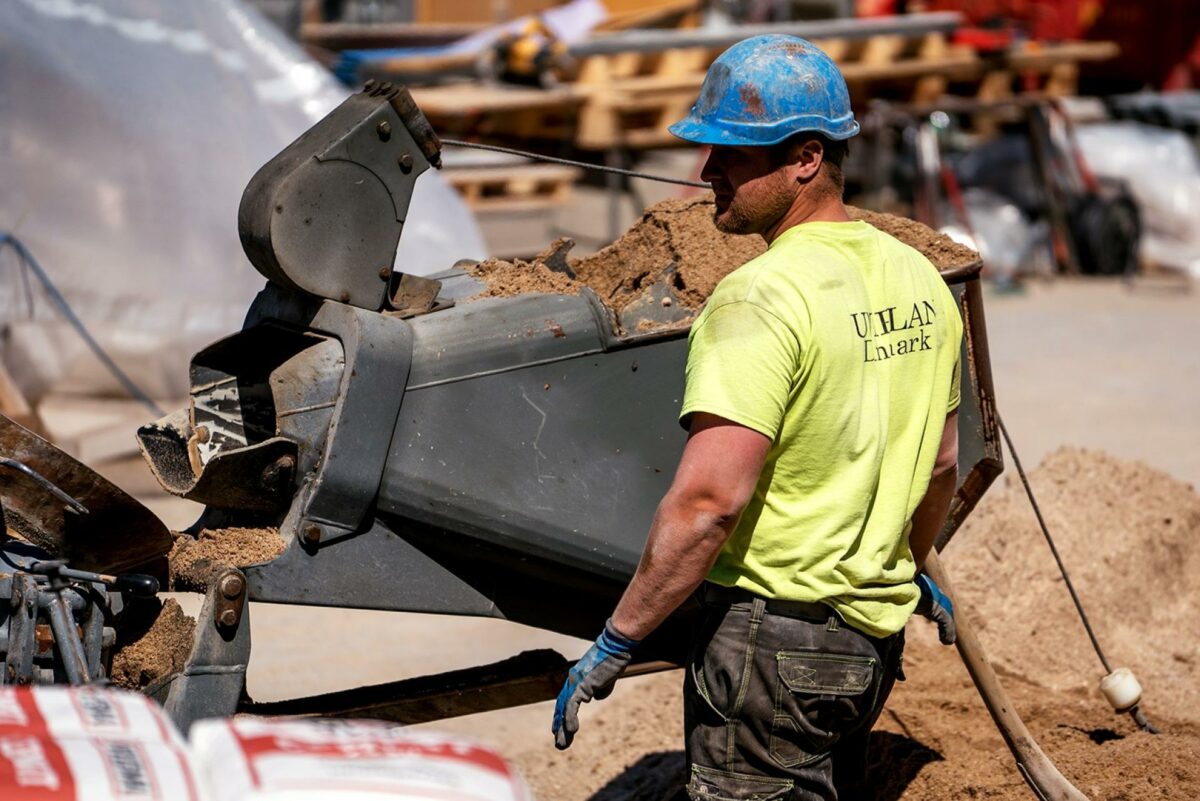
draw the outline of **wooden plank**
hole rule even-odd
[[[924,75],[917,78],[912,96],[912,102],[918,104],[932,103],[947,93],[949,86],[949,80],[943,75],[936,74],[934,75]]]
[[[18,386],[5,365],[0,362],[0,412],[22,426],[38,433],[42,432],[41,422],[23,393]]]
[[[1055,65],[1051,70],[1044,88],[1045,94],[1052,97],[1064,97],[1076,94],[1079,72],[1079,64],[1074,62]]]
[[[444,170],[442,174],[446,181],[459,192],[474,211],[499,209],[516,210],[553,207],[567,201],[573,185],[583,173],[581,169],[569,166],[549,164],[524,164],[510,166],[462,168]]]
[[[558,4],[558,0],[506,0],[502,3],[498,3],[493,0],[456,0],[450,3],[443,0],[415,0],[414,21],[420,23],[437,23],[446,24],[481,23],[491,25],[544,11]]]
[[[351,23],[339,22],[314,22],[304,22],[299,29],[299,38],[303,43],[330,50],[394,48],[405,47],[429,47],[447,44],[484,29],[486,25],[476,24]]]
[[[850,47],[849,41],[844,38],[827,39],[815,40],[813,43],[824,52],[833,60],[836,62],[844,61],[848,56]]]
[[[951,80],[958,79],[968,79],[981,73],[981,62],[974,54],[958,52],[934,59],[912,59],[889,63],[869,63],[865,62],[842,65],[839,69],[849,84],[885,81],[915,80],[930,75],[937,75]]]
[[[426,79],[431,82],[448,75],[458,75],[465,76],[474,74],[478,56],[472,53],[464,54],[448,54],[413,56],[400,56],[369,61],[360,66],[360,74],[383,79],[402,78],[406,80],[415,80]]]
[[[441,172],[445,180],[456,186],[472,183],[493,183],[513,180],[524,181],[572,181],[578,178],[582,172],[580,168],[563,165],[540,163],[532,163],[509,166],[488,167],[446,168]]]
[[[906,41],[904,36],[898,35],[880,35],[869,38],[862,55],[862,63],[872,65],[887,65],[896,61]]]
[[[923,59],[930,60],[940,59],[946,57],[950,49],[944,33],[930,33],[921,38],[919,49],[919,57]]]
[[[33,412],[32,408],[12,377],[5,365],[0,362],[0,413],[14,419],[31,416]]]
[[[38,410],[49,438],[60,448],[84,463],[92,465],[118,458],[136,454],[138,450],[136,435],[137,428],[153,419],[153,414],[135,400],[62,395],[52,395],[41,400]],[[167,408],[175,408],[175,404],[167,404]]]
[[[1005,70],[996,70],[986,73],[980,83],[976,96],[978,100],[987,103],[1013,96],[1012,86],[1013,78],[1012,72]]]
[[[699,19],[700,3],[696,0],[669,0],[654,7],[646,7],[653,5],[642,0],[634,0],[632,7],[627,10],[619,10],[614,8],[613,0],[606,0],[605,4],[613,15],[598,25],[593,31],[616,31],[630,29],[661,28],[694,28]]]
[[[451,116],[466,116],[507,111],[566,108],[584,101],[585,93],[575,87],[568,86],[545,89],[501,87],[478,84],[456,84],[437,87],[413,87],[410,91],[416,104],[428,115]]]
[[[620,128],[618,116],[614,108],[614,93],[606,88],[601,88],[581,107],[576,135],[576,142],[581,147],[595,149],[607,149],[621,142],[622,132]]]
[[[1115,42],[1101,41],[1099,42],[1072,42],[1056,44],[1039,44],[1033,47],[1028,46],[1019,52],[1006,54],[1004,58],[1006,65],[1014,71],[1048,71],[1057,65],[1065,63],[1091,62],[1108,60],[1120,54],[1120,48]]]
[[[648,61],[646,54],[631,51],[604,56],[593,56],[589,58],[604,58],[608,60],[609,77],[617,80],[637,75],[642,73],[642,68]]]
[[[688,75],[707,70],[710,63],[708,48],[686,48],[667,51],[662,56],[656,73],[665,76],[671,76]]]

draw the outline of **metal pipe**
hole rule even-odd
[[[701,47],[716,48],[729,46],[748,37],[766,34],[787,34],[809,39],[863,39],[879,35],[898,35],[917,36],[930,33],[949,33],[961,26],[964,17],[956,12],[937,12],[863,19],[843,19],[736,26],[721,29],[653,30],[635,30],[592,37],[569,47],[567,52],[573,57],[633,52],[655,52],[678,48]]]
[[[22,462],[9,458],[0,458],[0,467],[9,468],[26,475],[55,497],[79,514],[88,514],[87,508],[48,479]]]
[[[43,595],[42,602],[47,610],[54,639],[69,685],[80,685],[89,683],[89,666],[75,628],[73,618],[67,604],[58,591],[51,591]]]
[[[34,657],[36,650],[36,620],[39,592],[34,575],[21,573],[13,577],[8,640],[6,644],[6,661],[3,684],[27,685],[34,681]]]
[[[90,594],[89,603],[89,610],[86,623],[83,629],[84,642],[83,649],[87,662],[88,669],[87,673],[90,680],[95,681],[103,677],[103,666],[101,660],[101,654],[103,647],[105,625],[103,604],[106,599],[100,591],[94,591]]]

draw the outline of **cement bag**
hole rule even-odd
[[[199,721],[191,730],[194,766],[200,778],[202,796],[211,801],[369,801],[531,801],[530,794],[516,770],[494,751],[469,741],[440,734],[414,731],[371,721],[320,721],[242,717]]]
[[[162,743],[183,748],[184,742],[172,723],[153,700],[138,693],[88,687],[43,686],[22,687],[0,685],[0,736],[15,734],[43,734],[56,738],[113,738],[129,741]]]
[[[48,735],[0,735],[0,797],[8,801],[153,801],[200,801],[187,765],[186,755],[176,747],[164,743],[142,742],[109,738],[58,738]]]
[[[1194,222],[1200,217],[1200,158],[1193,143],[1181,132],[1129,121],[1082,125],[1076,130],[1077,140],[1087,164],[1099,177],[1124,181],[1138,203],[1144,228],[1140,254],[1145,260],[1189,272],[1193,276],[1200,277],[1200,230]]]
[[[177,732],[152,701],[136,694],[105,690],[53,687],[20,688],[0,687],[0,798],[11,801],[200,801],[185,750]]]

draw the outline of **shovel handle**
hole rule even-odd
[[[1000,683],[976,635],[960,605],[956,604],[957,649],[990,714],[1016,760],[1019,771],[1036,797],[1044,801],[1088,801],[1087,797],[1065,778],[1037,744],[1018,714]],[[948,596],[954,598],[953,589],[936,553],[932,550],[925,559],[924,570]]]

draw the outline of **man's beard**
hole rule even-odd
[[[740,197],[734,196],[724,210],[714,209],[714,223],[718,230],[729,234],[744,235],[764,232],[777,222],[789,209],[795,196],[791,183],[783,174],[776,173],[764,177],[753,193],[745,193]]]

